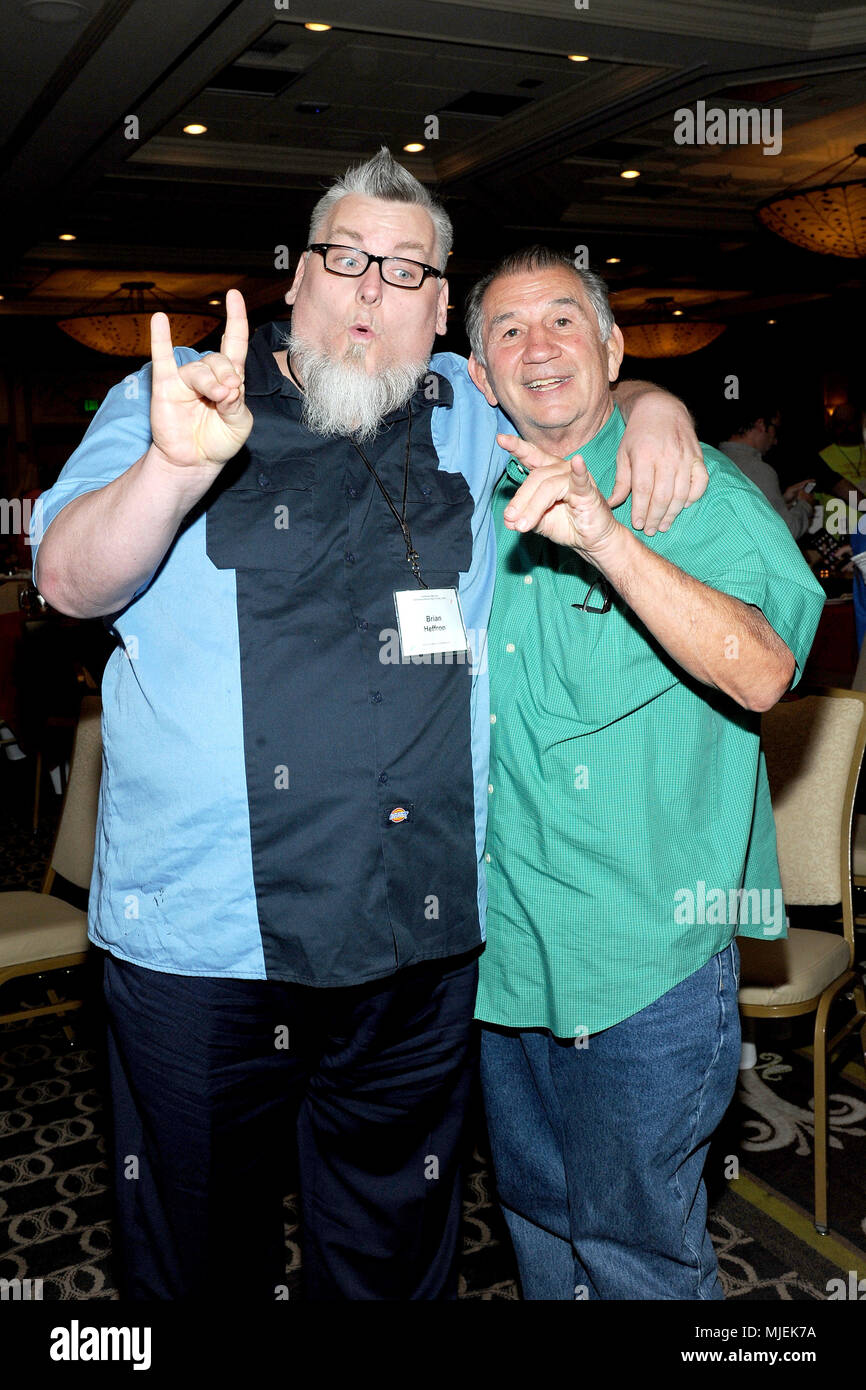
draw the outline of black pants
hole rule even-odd
[[[460,1214],[460,1141],[472,1074],[477,953],[413,967],[362,987],[324,989],[271,981],[184,977],[161,973],[106,957],[105,978],[114,1123],[117,1277],[122,1298],[169,1299],[226,1295],[236,1299],[273,1300],[286,1279],[282,1204],[296,1131],[302,1202],[304,1290],[308,1300],[436,1300],[456,1297],[456,1261]]]

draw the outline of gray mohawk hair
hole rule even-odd
[[[421,207],[430,215],[435,230],[437,268],[444,272],[453,241],[453,229],[451,221],[444,208],[408,170],[396,162],[386,146],[382,146],[376,155],[363,163],[353,166],[333,184],[317,203],[312,212],[308,243],[320,241],[320,234],[334,206],[345,196],[353,194],[390,201],[402,202]]]

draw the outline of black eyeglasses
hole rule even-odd
[[[570,605],[576,609],[583,612],[604,614],[610,611],[612,606],[609,587],[604,579],[599,579],[591,585],[582,603]],[[590,604],[589,600],[594,595],[602,600],[601,607],[596,604]]]
[[[377,262],[383,282],[400,288],[416,290],[420,288],[428,276],[444,278],[443,273],[434,267],[411,260],[397,257],[373,255],[355,248],[332,244],[316,243],[306,249],[318,253],[322,256],[325,269],[333,274],[355,278],[362,276],[371,262]]]

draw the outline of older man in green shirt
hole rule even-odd
[[[476,1011],[483,1023],[482,1072],[498,1189],[517,1253],[525,1298],[713,1299],[722,1297],[707,1221],[702,1170],[711,1136],[733,1095],[739,1054],[737,933],[771,939],[784,934],[785,922],[766,772],[759,748],[759,712],[771,707],[800,674],[824,600],[784,523],[755,486],[718,451],[704,448],[710,481],[704,497],[684,511],[672,529],[649,538],[633,529],[627,507],[607,505],[623,423],[610,394],[624,350],[601,280],[557,253],[536,247],[509,257],[473,290],[467,312],[473,381],[513,421],[521,436],[499,436],[513,456],[494,498],[498,554],[495,599],[489,635],[492,740],[488,838],[489,924]]]

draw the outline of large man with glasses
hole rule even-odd
[[[455,1296],[460,1137],[471,1072],[471,1023],[484,910],[483,847],[489,719],[484,661],[467,663],[465,632],[486,630],[494,563],[489,498],[507,457],[495,442],[496,416],[474,388],[459,357],[429,357],[435,334],[445,331],[450,221],[424,188],[383,151],[328,190],[313,212],[309,243],[286,298],[294,307],[291,328],[271,323],[247,343],[242,296],[230,291],[222,351],[205,356],[172,346],[165,317],[153,319],[153,364],[112,392],[46,501],[36,580],[55,607],[78,616],[106,615],[120,641],[104,677],[105,770],[91,907],[91,938],[106,951],[121,1293],[137,1297],[279,1297],[285,1265],[282,1201],[294,1126],[300,1153],[305,1291],[310,1299],[435,1299]],[[682,440],[642,515],[674,514],[687,496],[697,445],[679,405],[642,414],[652,458],[661,417]]]
[[[824,598],[783,522],[753,485],[719,451],[706,450],[709,488],[666,535],[639,537],[625,508],[606,501],[624,424],[611,394],[624,349],[601,279],[543,246],[509,256],[472,290],[465,319],[473,350],[469,371],[490,404],[500,404],[520,434],[499,436],[512,455],[496,493],[497,577],[489,635],[492,711],[488,859],[489,937],[481,963],[477,1015],[483,1021],[482,1076],[497,1184],[517,1253],[524,1296],[531,1299],[720,1299],[702,1173],[709,1141],[731,1098],[740,1054],[736,933],[777,938],[784,933],[784,914],[757,712],[771,707],[803,668]]]

